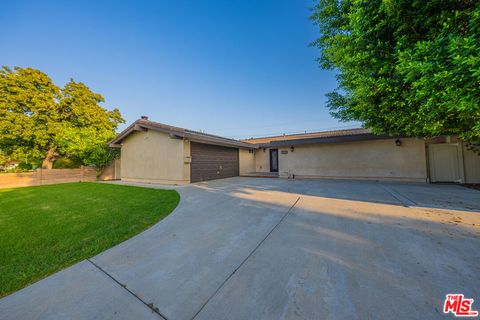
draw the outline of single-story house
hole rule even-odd
[[[480,155],[468,149],[465,144],[455,137],[438,137],[431,139],[374,135],[367,129],[357,129],[341,130],[236,140],[154,122],[143,116],[121,132],[109,145],[121,148],[121,179],[127,181],[168,184],[182,184],[236,176],[277,176],[281,178],[327,178],[437,182],[480,183]]]

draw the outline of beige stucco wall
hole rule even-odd
[[[256,169],[255,164],[255,153],[251,152],[250,153],[248,149],[239,149],[239,172],[241,176],[243,174],[255,172]]]
[[[291,153],[290,148],[279,148],[279,168],[280,176],[287,177],[294,173],[296,177],[313,178],[319,177],[329,178],[368,179],[414,181],[426,182],[426,163],[425,144],[423,139],[408,138],[410,139],[401,139],[402,145],[398,147],[393,139],[343,143],[338,143],[298,146]],[[288,154],[283,154],[282,151],[288,151]]]
[[[185,157],[190,155],[190,142],[179,139],[170,138],[168,134],[150,130],[149,131],[135,132],[130,135],[122,142],[121,159],[121,179],[125,181],[133,181],[151,183],[174,184],[185,184],[190,182],[190,166]]]
[[[298,146],[291,152],[290,148],[279,148],[279,172],[281,177],[287,177],[293,174],[299,178],[334,178],[357,179],[382,179],[387,180],[426,181],[426,165],[425,144],[423,139],[401,139],[402,143],[400,147],[396,146],[394,139]],[[121,171],[121,180],[152,183],[173,184],[186,184],[190,182],[190,141],[170,138],[168,134],[154,131],[134,132],[122,142]],[[269,149],[256,149],[254,154],[244,149],[239,149],[239,158],[240,174],[252,172],[269,172]],[[473,180],[478,179],[479,170],[473,170],[471,176]],[[468,160],[476,167],[477,159],[469,156]]]
[[[269,149],[265,147],[265,150],[261,148],[257,150],[256,149],[255,158],[255,171],[258,172],[269,172],[270,170],[269,155]]]

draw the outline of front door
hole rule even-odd
[[[270,149],[270,172],[278,172],[278,149]]]

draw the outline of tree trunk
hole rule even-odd
[[[42,165],[42,169],[52,169],[54,160],[55,160],[56,154],[55,149],[52,149],[52,148],[48,150],[44,160],[43,159]]]

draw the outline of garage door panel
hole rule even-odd
[[[239,174],[239,157],[237,148],[233,148],[218,146],[197,143],[191,142],[191,155],[192,159],[191,166],[191,182],[196,182],[238,176]]]

